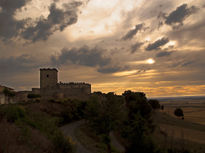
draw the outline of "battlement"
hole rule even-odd
[[[76,82],[62,83],[60,83],[62,82],[58,83],[58,86],[61,88],[89,88],[92,86],[90,84],[83,82]]]
[[[63,83],[61,82],[57,84],[62,85],[66,85],[64,86],[69,85],[86,85],[91,86],[91,84],[83,82],[75,82]]]
[[[41,68],[40,71],[57,71],[57,72],[59,71],[55,68]]]

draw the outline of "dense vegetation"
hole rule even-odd
[[[125,148],[125,153],[187,153],[191,152],[184,148],[166,147],[162,147],[154,140],[154,136],[155,129],[159,127],[154,123],[153,119],[153,115],[156,109],[160,109],[160,105],[158,100],[148,100],[145,94],[140,92],[125,91],[122,96],[115,95],[114,93],[102,94],[104,93],[98,92],[93,94],[87,104],[85,111],[85,117],[89,122],[88,126],[92,128],[96,135],[100,137],[101,142],[106,144],[107,148],[106,153],[114,152],[111,148],[110,141],[109,133],[113,131],[120,137],[117,137],[121,140]]]
[[[119,140],[123,145],[125,149],[125,153],[190,153],[185,148],[165,147],[160,146],[154,139],[154,132],[158,127],[153,119],[154,114],[160,107],[159,101],[155,100],[148,100],[145,94],[140,92],[125,91],[122,96],[117,95],[111,92],[106,94],[99,92],[93,93],[88,100],[83,101],[66,99],[60,100],[51,99],[48,101],[40,101],[42,102],[14,105],[8,105],[0,106],[0,134],[4,135],[5,139],[9,139],[10,145],[8,145],[1,136],[0,141],[0,153],[10,152],[21,153],[25,152],[27,153],[34,152],[39,153],[43,152],[56,153],[70,153],[74,152],[72,141],[70,138],[65,138],[59,129],[59,127],[74,121],[82,120],[86,121],[87,134],[104,147],[102,152],[113,153],[116,151],[111,144],[110,132],[114,133]],[[39,98],[39,95],[30,95],[29,98]],[[6,136],[5,132],[7,129],[11,131]],[[176,113],[181,116],[179,109]]]

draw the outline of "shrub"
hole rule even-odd
[[[22,108],[18,106],[14,105],[7,105],[3,110],[3,112],[6,117],[8,122],[14,122],[19,119],[21,119],[25,117],[25,110]]]
[[[69,138],[66,139],[62,134],[63,133],[58,132],[54,134],[53,139],[53,141],[52,139],[54,145],[54,149],[56,152],[63,153],[70,153],[74,152],[73,146]]]
[[[65,100],[60,102],[64,105],[65,105],[65,109],[60,113],[61,120],[62,119],[59,124],[62,125],[69,123],[72,121],[78,120],[84,118],[84,113],[87,103],[83,101],[75,100]]]
[[[38,94],[29,94],[28,93],[27,98],[32,99],[38,98],[42,97]]]
[[[158,100],[152,99],[147,102],[152,106],[153,109],[160,109],[160,105]]]
[[[15,92],[12,91],[7,88],[4,88],[3,92],[6,96],[10,97],[14,97],[15,96]]]
[[[176,108],[174,112],[174,114],[178,117],[182,117],[183,118],[184,117],[183,110],[180,108]]]

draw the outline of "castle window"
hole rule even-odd
[[[47,75],[47,79],[49,77],[48,73]]]

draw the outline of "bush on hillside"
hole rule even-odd
[[[38,94],[29,94],[28,93],[27,98],[32,99],[38,98],[42,97]]]
[[[160,105],[159,101],[154,99],[150,99],[148,102],[152,107],[154,109],[160,109]]]
[[[182,117],[183,120],[184,117],[183,110],[180,108],[176,108],[174,112],[174,114],[178,117]]]
[[[15,105],[5,105],[7,106],[0,108],[2,109],[1,112],[2,112],[4,116],[6,116],[8,122],[14,122],[19,119],[21,119],[25,117],[25,110],[19,106]]]
[[[65,138],[62,134],[63,133],[57,132],[59,133],[55,133],[52,140],[54,145],[54,150],[59,153],[73,153],[74,151],[74,149],[72,143],[69,138]]]
[[[146,97],[144,93],[140,92],[133,92],[129,90],[127,92],[126,90],[123,94],[124,97],[126,102],[126,105],[129,111],[129,117],[130,119],[134,117],[137,113],[139,113],[145,118],[149,119],[151,116],[152,108],[148,102]]]
[[[10,97],[14,97],[15,96],[15,92],[8,89],[9,88],[4,88],[3,92],[6,96]]]

